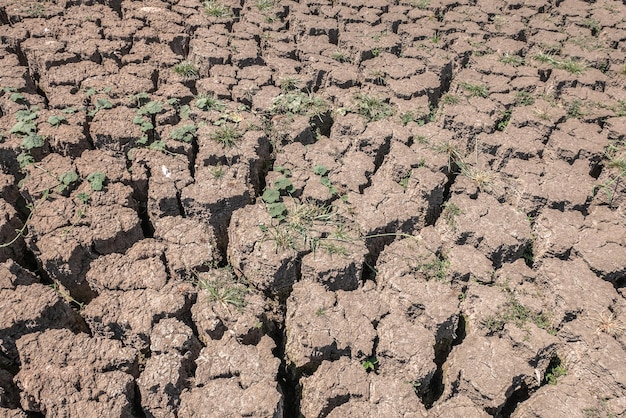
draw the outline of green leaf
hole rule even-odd
[[[35,111],[36,107],[33,107],[33,108],[16,112],[16,119],[19,121],[31,121],[37,118],[39,114]]]
[[[274,181],[274,187],[280,191],[284,191],[288,193],[291,193],[295,191],[295,189],[292,184],[292,183],[288,178],[284,177],[280,177]]]
[[[315,165],[313,169],[314,174],[318,175],[323,176],[326,174],[327,174],[328,170],[325,166],[321,165]]]
[[[135,142],[138,144],[143,145],[147,144],[148,140],[148,136],[146,136],[144,135]]]
[[[285,214],[287,210],[285,205],[281,202],[277,202],[275,203],[271,203],[267,205],[267,207],[268,211],[272,218],[278,219],[280,220],[284,219],[284,214]]]
[[[192,124],[188,124],[176,128],[171,131],[170,136],[174,140],[186,142],[191,142],[195,136],[196,132],[196,126]]]
[[[191,107],[188,105],[184,105],[180,107],[179,112],[181,119],[188,119],[191,112]]]
[[[278,190],[274,189],[266,189],[262,196],[262,199],[267,203],[273,203],[277,202],[280,198],[280,193]]]
[[[69,171],[64,173],[59,177],[59,181],[66,186],[78,180],[79,178],[78,174],[74,171]]]
[[[159,113],[163,110],[163,107],[161,103],[156,101],[151,101],[147,103],[137,112],[141,115],[147,115],[145,114],[155,115]]]
[[[24,121],[19,121],[11,128],[10,133],[25,135],[28,135],[33,134],[36,129],[36,125],[32,122],[28,120]]]
[[[92,96],[96,93],[96,89],[94,88],[88,88],[90,89],[86,90],[85,94],[88,98]]]
[[[10,98],[10,100],[16,103],[25,101],[25,97],[20,93],[12,93],[9,98]]]
[[[44,144],[44,140],[42,137],[35,134],[31,134],[25,138],[24,139],[21,144],[26,150],[30,150],[34,148],[38,148],[43,146]]]
[[[96,102],[96,108],[99,109],[111,109],[113,106],[111,102],[107,99],[102,98],[98,98]]]
[[[64,116],[60,115],[53,115],[48,118],[48,123],[51,125],[56,127],[60,125],[65,122],[66,122],[66,118]]]
[[[90,195],[86,194],[88,193],[80,192],[82,193],[78,193],[77,197],[80,202],[84,204],[88,203],[89,199],[90,199]]]
[[[154,141],[148,148],[152,150],[163,151],[166,149],[166,144],[164,141],[160,140],[156,141]]]
[[[21,153],[16,158],[20,166],[20,169],[24,169],[27,166],[35,163],[35,161],[33,157],[28,153]]]
[[[321,184],[329,188],[332,187],[332,184],[328,176],[322,176],[320,180]]]
[[[89,182],[91,187],[93,191],[100,191],[103,189],[103,185],[106,179],[106,175],[103,173],[98,171],[92,173],[87,177],[87,181]]]

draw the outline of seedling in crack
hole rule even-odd
[[[93,191],[100,191],[103,189],[105,181],[106,181],[106,175],[101,172],[97,171],[88,175],[87,180],[89,182],[90,186]]]
[[[480,84],[474,84],[463,82],[459,85],[468,92],[469,97],[478,97],[487,98],[489,94],[489,90],[487,86]]]
[[[67,123],[67,119],[62,115],[51,115],[47,120],[50,125],[54,127],[57,127],[64,123]]]
[[[366,358],[362,363],[362,365],[366,372],[369,373],[374,371],[377,369],[379,361],[378,360],[375,356],[373,356]]]
[[[231,125],[223,125],[217,127],[214,132],[210,135],[210,139],[219,143],[225,148],[231,148],[237,145],[237,141],[244,135],[236,128],[238,127]]]
[[[507,52],[505,52],[500,59],[501,62],[507,64],[511,65],[515,67],[522,65],[524,65],[525,62],[524,58],[518,55],[514,55],[510,54]]]
[[[184,80],[194,80],[198,79],[199,75],[197,68],[194,63],[188,61],[184,61],[177,64],[173,67],[173,71],[177,74]]]
[[[177,141],[185,142],[189,143],[195,138],[197,130],[195,124],[187,124],[173,129],[170,134],[170,138]]]
[[[211,110],[222,111],[225,109],[225,105],[223,101],[219,100],[215,95],[211,94],[201,94],[196,97],[195,106],[199,109],[205,111]]]
[[[219,18],[226,18],[231,16],[231,10],[227,6],[220,2],[215,0],[208,0],[203,3],[203,8],[205,13],[209,16]]]
[[[394,112],[392,107],[383,99],[365,94],[357,94],[354,98],[355,107],[354,112],[366,118],[370,122],[377,121],[392,116]]]
[[[248,287],[243,283],[237,279],[233,272],[231,267],[226,267],[197,276],[197,286],[201,289],[207,291],[208,297],[208,302],[221,304],[224,308],[229,309],[230,305],[241,311],[247,304],[245,298],[249,291]]]
[[[335,195],[338,193],[338,189],[333,185],[328,175],[328,170],[325,166],[321,165],[316,165],[313,169],[314,174],[320,176],[320,183],[326,187],[331,195]]]

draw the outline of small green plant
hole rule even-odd
[[[473,84],[465,82],[461,82],[460,86],[467,91],[470,97],[478,97],[487,98],[489,94],[489,90],[486,86],[479,84]]]
[[[225,148],[231,148],[237,145],[238,140],[244,135],[239,131],[237,127],[231,124],[223,124],[225,125],[218,126],[210,136],[210,139],[219,143]]]
[[[325,166],[321,165],[316,165],[313,169],[314,174],[320,176],[320,183],[326,187],[327,187],[330,194],[333,195],[337,194],[338,192],[337,188],[333,185],[328,175],[328,170]]]
[[[354,96],[355,109],[355,113],[359,114],[371,122],[380,120],[392,116],[394,112],[392,107],[383,99],[365,94],[358,94]]]
[[[443,207],[442,214],[443,217],[451,228],[456,229],[456,222],[455,218],[462,213],[461,209],[455,204],[450,202],[446,202]]]
[[[558,383],[558,379],[567,375],[567,368],[562,363],[559,357],[555,356],[551,361],[546,371],[545,376],[545,382],[551,385],[555,385]]]
[[[105,98],[97,98],[96,101],[94,109],[93,109],[87,113],[89,117],[94,117],[100,110],[113,108],[113,105],[111,101]]]
[[[350,57],[349,53],[348,53],[344,51],[336,51],[331,54],[332,59],[341,63],[350,63],[353,61]]]
[[[74,171],[69,171],[60,175],[59,180],[59,184],[57,187],[57,192],[60,193],[64,192],[65,190],[69,188],[72,183],[76,182],[79,178],[78,174]]]
[[[576,99],[567,104],[567,116],[570,118],[580,118],[583,116],[582,107],[582,101],[578,99]]]
[[[371,50],[371,53],[373,57],[378,57],[380,55],[381,51],[379,48],[375,48]]]
[[[286,77],[280,77],[279,80],[281,90],[285,93],[298,90],[300,89],[301,80],[296,77],[288,76]]]
[[[231,17],[231,10],[227,6],[220,2],[215,0],[208,0],[203,3],[203,8],[205,13],[209,16],[219,18],[224,18]]]
[[[378,366],[379,361],[378,360],[375,356],[373,356],[366,358],[362,363],[362,365],[366,372],[370,373],[376,370]]]
[[[223,101],[219,100],[215,95],[211,94],[201,94],[196,97],[195,106],[199,109],[205,111],[212,110],[219,111],[223,111],[226,107]]]
[[[321,307],[316,310],[316,316],[321,317],[326,315],[327,311],[325,308]]]
[[[193,124],[187,124],[173,129],[170,134],[170,138],[177,141],[185,142],[189,143],[195,138],[197,130],[196,126]]]
[[[501,62],[516,67],[522,65],[524,65],[525,62],[524,58],[518,55],[514,55],[510,54],[507,52],[505,52],[500,59]]]
[[[530,93],[526,91],[518,91],[515,96],[514,105],[517,106],[526,106],[534,104],[535,100],[531,93]]]
[[[256,2],[256,6],[258,10],[262,12],[266,12],[272,9],[275,5],[275,0],[257,0]]]
[[[512,113],[512,109],[508,109],[501,111],[501,115],[499,119],[496,122],[496,130],[500,131],[504,131],[508,125],[510,121]]]
[[[233,272],[231,267],[224,267],[226,268],[216,269],[203,274],[197,274],[197,287],[207,292],[207,299],[209,303],[218,303],[227,309],[232,306],[240,311],[247,305],[245,297],[250,292],[245,283],[238,280]]]
[[[458,96],[451,94],[445,94],[441,99],[441,104],[444,105],[452,105],[457,104],[460,102],[460,98]]]
[[[290,91],[281,94],[274,99],[270,111],[271,114],[284,114],[314,116],[322,117],[320,116],[329,110],[328,103],[323,99],[310,93],[309,94],[298,91]]]
[[[586,65],[585,65],[579,61],[570,59],[568,59],[568,60],[560,62],[558,62],[557,68],[563,69],[573,74],[580,74],[586,69]]]
[[[103,188],[104,184],[106,180],[106,175],[100,171],[96,171],[88,175],[87,180],[89,182],[90,186],[93,191],[101,191]]]
[[[407,174],[403,177],[400,179],[399,184],[403,189],[406,189],[411,178],[413,170],[409,170]]]
[[[51,115],[47,120],[50,125],[54,127],[57,127],[64,123],[67,123],[67,119],[62,115]]]
[[[199,76],[198,70],[195,64],[191,62],[187,61],[183,61],[173,66],[173,71],[185,80],[196,80]]]
[[[506,323],[513,323],[517,328],[526,329],[527,322],[532,322],[538,327],[546,331],[551,334],[556,334],[547,315],[543,312],[535,313],[520,303],[512,292],[507,287],[507,291],[510,292],[506,302],[498,308],[496,314],[490,316],[483,321],[483,325],[493,334],[501,331]]]
[[[597,37],[600,32],[602,29],[602,27],[599,21],[595,19],[591,18],[586,18],[582,23],[583,27],[590,29],[592,36]]]
[[[225,175],[225,171],[222,165],[218,165],[216,166],[210,167],[209,170],[210,174],[214,176],[213,177],[217,179],[221,178]]]
[[[12,93],[9,97],[10,100],[16,103],[25,103],[26,99],[25,96],[18,92],[14,92],[16,93]]]

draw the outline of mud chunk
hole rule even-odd
[[[158,417],[172,416],[177,411],[182,390],[187,386],[188,381],[193,375],[193,360],[198,356],[201,346],[190,328],[175,318],[165,318],[153,327],[150,348],[152,355],[146,362],[145,368],[137,381],[142,399],[142,408],[153,416]]]
[[[287,358],[298,368],[313,369],[324,360],[336,360],[343,356],[355,358],[364,358],[372,355],[376,334],[372,325],[373,318],[368,318],[361,309],[368,304],[376,305],[376,300],[367,299],[362,291],[332,293],[319,284],[305,280],[295,284],[287,303],[287,315],[285,324],[287,337],[285,350]]]
[[[132,417],[131,407],[134,396],[132,373],[136,373],[136,351],[130,348],[123,347],[121,343],[103,338],[91,338],[84,334],[74,334],[68,330],[50,330],[40,333],[29,334],[16,342],[22,367],[14,379],[21,390],[21,405],[26,411],[39,412],[46,415],[63,416],[84,415],[85,411],[90,411],[95,416],[103,416],[111,414],[121,417]]]
[[[0,320],[0,365],[8,368],[16,366],[18,358],[14,342],[22,336],[31,333],[45,330],[49,328],[59,328],[66,327],[78,331],[84,328],[82,321],[78,316],[62,298],[60,294],[49,287],[39,283],[37,278],[11,260],[0,265],[0,304],[3,314]]]
[[[150,336],[153,326],[163,317],[180,317],[190,308],[190,302],[185,296],[185,290],[180,288],[177,284],[166,285],[160,290],[147,289],[119,291],[115,290],[105,290],[88,304],[83,311],[83,316],[94,334],[123,341],[125,345],[133,347],[139,350],[147,350],[150,344]]]

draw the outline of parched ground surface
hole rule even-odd
[[[4,417],[525,417],[617,417],[626,415],[626,8],[621,1],[416,1],[144,0],[0,0],[0,415]]]

